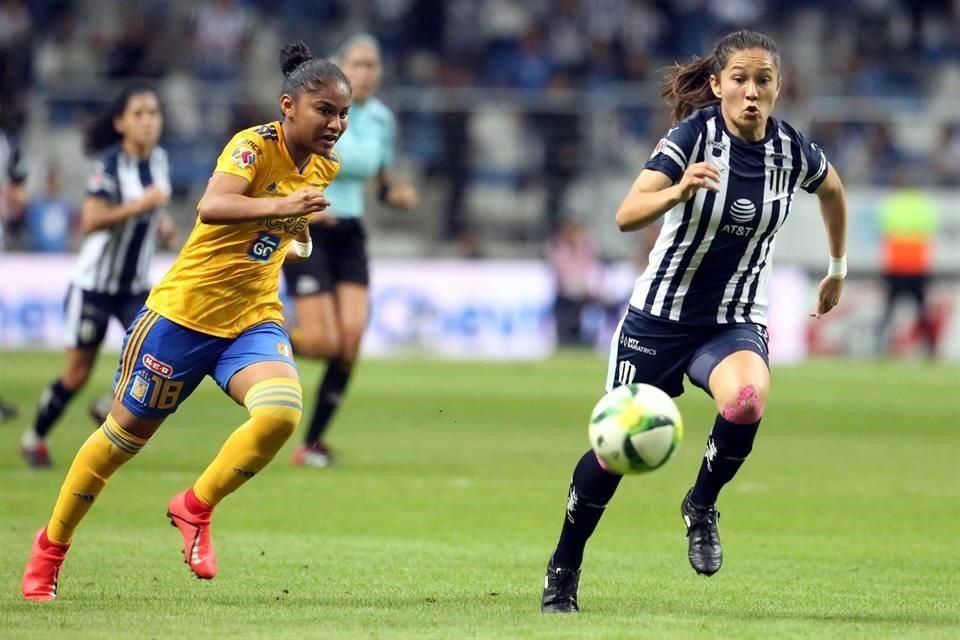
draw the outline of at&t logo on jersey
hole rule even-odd
[[[756,217],[756,206],[749,200],[745,198],[738,198],[730,207],[728,213],[734,224],[727,223],[722,226],[721,231],[738,236],[747,236],[752,234],[754,227],[747,225]]]
[[[273,253],[278,247],[280,243],[280,238],[266,232],[262,232],[252,244],[248,252],[248,257],[254,260],[264,262],[268,261]]]

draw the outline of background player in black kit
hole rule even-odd
[[[673,68],[662,93],[672,105],[675,124],[658,145],[617,212],[617,224],[623,232],[639,229],[664,216],[663,226],[646,269],[637,282],[629,307],[612,341],[607,388],[637,382],[654,384],[673,396],[681,395],[683,374],[713,397],[718,412],[695,483],[682,501],[681,512],[687,529],[689,562],[698,573],[710,576],[720,569],[722,558],[715,504],[721,488],[732,479],[752,449],[770,387],[766,339],[767,282],[774,235],[786,218],[798,188],[818,195],[830,252],[828,275],[820,283],[814,318],[829,311],[839,302],[845,273],[846,202],[840,179],[819,148],[786,123],[771,116],[782,83],[778,46],[768,37],[752,31],[736,31],[719,40],[710,56]],[[591,449],[587,450],[574,469],[561,536],[548,565],[541,609],[546,612],[577,612],[577,590],[584,548],[621,479],[603,468]]]

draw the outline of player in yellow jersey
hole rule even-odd
[[[166,513],[183,537],[185,561],[198,578],[212,579],[218,571],[209,528],[215,505],[266,466],[297,427],[302,412],[301,389],[288,338],[283,329],[278,289],[280,268],[285,256],[308,257],[311,247],[307,227],[311,216],[327,216],[328,202],[323,192],[340,167],[332,148],[346,128],[351,97],[350,83],[336,64],[313,57],[300,41],[285,46],[280,57],[285,78],[279,103],[283,120],[241,131],[226,146],[198,206],[198,221],[175,264],[153,291],[127,333],[115,382],[115,400],[106,421],[80,448],[65,479],[49,523],[37,532],[22,582],[22,595],[31,600],[52,600],[56,595],[60,570],[75,530],[113,473],[139,451],[163,422],[208,374],[233,400],[247,408],[250,418],[234,432],[194,485],[170,499]]]

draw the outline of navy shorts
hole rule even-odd
[[[751,351],[758,354],[768,363],[767,331],[764,326],[751,323],[708,325],[690,325],[657,318],[630,306],[612,339],[606,387],[607,391],[622,384],[641,383],[654,385],[675,398],[682,394],[684,373],[697,386],[710,393],[708,383],[713,369],[726,357],[738,351]]]
[[[147,292],[136,293],[111,294],[85,290],[71,284],[65,302],[65,312],[67,335],[66,346],[84,349],[98,349],[105,338],[111,317],[116,318],[125,328],[131,324],[147,298]]]
[[[120,363],[114,382],[114,394],[132,414],[142,418],[163,418],[175,412],[177,408],[196,388],[205,376],[210,375],[223,390],[227,391],[230,380],[237,372],[254,363],[269,361],[284,361],[295,367],[289,339],[283,328],[272,321],[253,326],[234,338],[215,337],[177,324],[144,306],[127,331],[121,352]]]
[[[339,283],[351,283],[365,286],[369,285],[369,269],[366,245],[366,232],[361,219],[346,218],[338,220],[336,224],[329,226],[319,224],[309,225],[313,247],[311,255],[304,261],[284,263],[283,270],[288,292],[293,297],[305,296],[333,292]]]

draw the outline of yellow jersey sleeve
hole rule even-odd
[[[255,181],[258,170],[270,160],[265,156],[262,137],[256,133],[256,129],[249,129],[237,133],[229,142],[220,154],[216,164],[215,172],[221,172],[239,176],[251,183]]]

